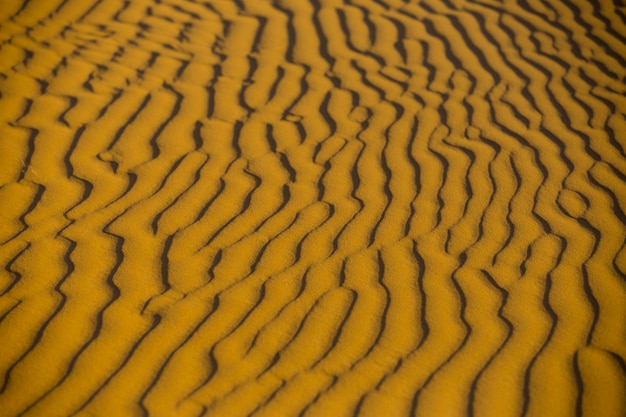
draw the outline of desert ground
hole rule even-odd
[[[345,417],[625,417],[626,406],[626,5],[618,0],[0,0],[0,417]]]

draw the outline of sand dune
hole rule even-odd
[[[626,8],[620,1],[466,0],[3,0],[0,6],[0,280],[0,416],[494,416],[625,416],[626,407]]]

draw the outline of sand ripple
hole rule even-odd
[[[465,0],[3,0],[0,12],[0,324],[0,416],[481,416],[625,416],[626,407],[626,9],[621,1]]]

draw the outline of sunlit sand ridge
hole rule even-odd
[[[0,319],[0,416],[474,416],[478,417],[579,416],[622,417],[626,415],[626,9],[621,1],[443,0],[2,0],[0,7]]]

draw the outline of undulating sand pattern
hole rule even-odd
[[[622,0],[1,0],[0,11],[0,416],[226,416],[625,417],[626,411],[626,8]]]

